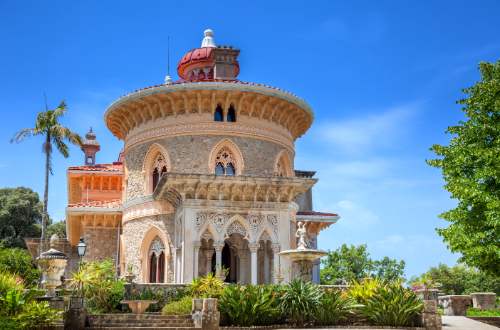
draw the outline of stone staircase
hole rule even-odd
[[[163,315],[156,313],[147,313],[145,314],[110,314],[92,315],[88,317],[90,326],[88,329],[96,329],[133,330],[156,329],[181,330],[190,330],[194,329],[194,324],[191,318],[191,315]]]

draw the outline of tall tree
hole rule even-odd
[[[42,211],[43,207],[40,201],[37,193],[28,188],[20,187],[16,188],[6,188],[0,189],[0,245],[7,248],[14,247],[25,247],[23,237],[32,237],[36,235],[40,235],[40,224],[42,216]]]
[[[468,97],[457,102],[462,105],[466,120],[460,121],[457,125],[449,127],[446,132],[453,135],[448,146],[435,145],[431,148],[440,158],[427,161],[430,165],[441,169],[445,182],[445,187],[458,202],[455,208],[441,214],[440,217],[451,223],[448,228],[436,229],[453,252],[458,252],[462,254],[461,261],[469,265],[498,276],[500,272],[500,114],[500,60],[495,63],[480,63],[481,80],[471,87],[463,90]]]
[[[41,135],[44,139],[43,147],[42,149],[45,154],[45,182],[43,206],[41,238],[40,250],[45,250],[46,231],[48,220],[48,214],[47,210],[48,206],[49,174],[52,174],[52,160],[53,144],[57,149],[65,158],[69,157],[69,149],[65,141],[68,141],[73,144],[81,145],[82,141],[80,136],[59,123],[60,118],[66,113],[67,107],[63,100],[56,109],[51,109],[38,113],[34,128],[25,128],[16,133],[10,142],[20,142],[28,137]]]

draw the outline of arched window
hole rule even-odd
[[[164,273],[165,275],[165,249],[163,243],[158,236],[152,242],[150,246],[149,253],[149,283],[163,283],[165,278]]]
[[[218,121],[221,122],[224,120],[223,117],[223,110],[221,106],[222,105],[217,105],[217,106],[214,113],[214,121]]]
[[[231,104],[228,110],[227,117],[227,122],[236,122],[236,113],[234,108]]]
[[[285,177],[289,177],[293,175],[292,173],[292,169],[289,158],[287,157],[286,153],[282,153],[277,157],[279,157],[275,166],[274,176]]]
[[[154,191],[159,182],[161,178],[167,171],[167,167],[166,162],[164,158],[160,153],[153,164],[152,179],[152,191]]]
[[[237,173],[236,172],[234,157],[229,149],[225,147],[223,147],[217,154],[215,161],[216,161],[215,172],[216,175],[222,175],[233,176]]]

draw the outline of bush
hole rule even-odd
[[[321,304],[317,311],[315,315],[316,323],[319,325],[334,325],[343,324],[353,312],[355,305],[355,301],[351,298],[337,290],[326,290],[321,300]]]
[[[83,287],[83,293],[86,299],[87,306],[91,313],[108,313],[118,310],[121,306],[120,302],[124,297],[125,289],[123,280],[116,278],[114,262],[111,259],[99,262],[92,262],[84,264],[77,273],[73,273],[73,278],[72,287],[79,292]]]
[[[45,302],[31,302],[25,306],[23,311],[16,318],[17,322],[22,329],[35,329],[50,325],[61,318],[61,313],[54,309],[50,308],[49,303]]]
[[[382,287],[382,283],[380,280],[372,278],[367,278],[359,282],[354,282],[350,287],[347,294],[355,301],[360,304],[365,304],[367,300],[373,296],[378,288]]]
[[[386,326],[411,326],[415,324],[418,314],[423,310],[423,303],[415,294],[412,290],[403,287],[397,282],[378,287],[372,296],[368,298],[362,311],[363,315],[374,324]]]
[[[22,281],[20,278],[10,273],[0,271],[0,298],[4,298],[7,293],[8,292],[12,290],[22,291],[24,288]]]
[[[31,255],[27,251],[23,249],[17,248],[0,248],[0,272],[6,272],[16,274],[22,278],[27,286],[35,286],[38,282],[41,276],[41,272],[36,266],[33,262]]]
[[[258,286],[250,285],[246,286],[232,285],[225,288],[219,300],[219,307],[221,314],[222,320],[229,325],[246,326],[278,324],[281,318],[279,306],[279,297],[276,291],[274,291],[272,286]]]
[[[323,293],[319,286],[309,282],[305,282],[299,279],[296,279],[283,287],[283,293],[280,305],[282,313],[289,318],[290,322],[301,327],[312,320],[316,311],[321,304],[321,300]]]
[[[193,281],[190,286],[190,292],[193,297],[204,298],[218,298],[222,293],[224,289],[224,282],[213,274],[209,272],[209,274],[203,277],[198,278]]]
[[[163,315],[184,315],[189,314],[191,313],[192,305],[192,297],[190,296],[185,296],[179,300],[168,303],[163,307],[162,312]]]

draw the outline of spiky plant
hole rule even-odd
[[[281,302],[280,306],[283,314],[287,316],[292,323],[298,326],[303,326],[313,320],[315,312],[320,305],[323,292],[319,286],[299,279],[296,279],[283,287],[283,293],[281,297]]]

